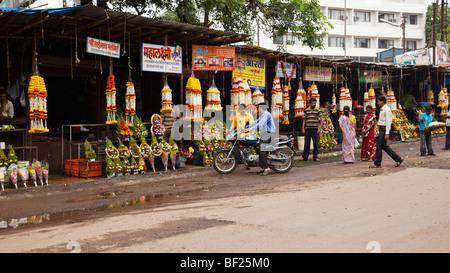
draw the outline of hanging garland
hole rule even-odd
[[[231,104],[232,114],[233,116],[236,112],[241,101],[240,100],[240,94],[243,88],[242,84],[242,80],[240,77],[236,77],[232,79],[232,86],[230,98]]]
[[[281,88],[280,79],[276,76],[273,81],[272,96],[272,114],[274,118],[281,118],[283,117],[282,112],[283,101],[282,100],[282,92]]]
[[[448,112],[448,97],[447,88],[442,88],[439,94],[439,100],[438,105],[437,107],[441,108],[440,116],[447,116]]]
[[[221,111],[222,109],[220,96],[220,92],[216,86],[213,79],[213,81],[210,87],[206,92],[207,93],[206,98],[206,105],[205,110],[217,111]]]
[[[31,76],[29,85],[28,89],[29,103],[30,101],[29,116],[31,121],[29,133],[49,132],[47,125],[47,92],[44,80],[43,78],[37,75],[33,75],[35,76]]]
[[[172,95],[172,90],[169,86],[166,78],[165,83],[163,88],[161,91],[161,97],[162,95],[161,102],[162,106],[161,113],[170,113],[173,111],[172,104],[173,106]]]
[[[397,107],[397,101],[394,92],[395,91],[389,90],[387,92],[387,102],[388,106],[394,114],[396,113],[398,108]]]
[[[317,85],[313,83],[313,85],[311,87],[311,98],[315,98],[317,100],[316,105],[318,108],[320,105],[320,95],[318,91]]]
[[[290,83],[289,85],[285,85],[283,91],[283,120],[282,124],[290,124],[289,119],[289,93],[291,89]]]
[[[241,103],[241,104],[245,104],[246,108],[249,108],[252,104],[252,95],[251,90],[247,82],[248,81],[243,81],[242,85],[243,87],[243,97],[244,97],[242,102]]]
[[[106,93],[105,91],[107,104],[106,107],[107,115],[107,119],[106,124],[115,124],[117,123],[116,118],[116,90],[114,78],[114,75],[109,75],[108,77],[107,84]]]
[[[128,126],[132,126],[134,117],[136,114],[136,97],[134,85],[130,80],[126,84],[126,89],[125,100],[126,104],[125,111],[125,121]]]
[[[189,119],[196,121],[200,121],[203,120],[202,113],[202,94],[201,85],[199,79],[195,78],[193,74],[192,74],[190,78],[188,80],[186,86],[186,106],[191,110],[187,112],[186,118]]]
[[[264,101],[264,95],[260,90],[258,86],[255,89],[255,90],[252,95],[252,103],[256,106],[258,106],[259,103],[263,103]]]
[[[297,92],[297,96],[295,102],[294,108],[295,114],[294,118],[302,118],[304,115],[305,101],[306,93],[301,84],[300,84],[299,88]]]

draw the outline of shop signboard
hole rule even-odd
[[[287,62],[283,62],[283,64],[280,61],[277,63],[277,67],[276,71],[277,77],[282,78],[284,78],[286,75],[292,79],[295,79],[296,77],[295,66],[293,63]],[[285,71],[285,72],[283,71],[283,67],[284,65]],[[294,72],[293,70],[294,67]]]
[[[152,72],[169,73],[182,74],[182,52],[181,47],[177,46],[166,46],[162,45],[142,43],[142,71]]]
[[[120,58],[120,45],[121,44],[108,41],[101,40],[96,38],[87,37],[87,52],[90,53],[104,56],[116,58]]]
[[[436,50],[435,48],[437,58],[436,59],[437,63],[435,63],[439,66],[443,66],[445,67],[450,66],[450,56],[449,47],[448,43],[440,41],[436,41]]]
[[[192,64],[193,70],[218,71],[233,71],[235,68],[235,48],[233,47],[212,46],[200,45],[192,45]]]
[[[304,80],[306,81],[327,82],[331,82],[332,80],[332,67],[319,67],[309,66],[305,68],[304,75]]]
[[[241,77],[242,80],[248,83],[250,88],[254,89],[257,87],[261,90],[265,90],[265,60],[261,58],[253,57],[244,55],[236,54],[236,62],[235,69],[232,74],[232,77]]]
[[[382,83],[382,71],[376,70],[361,70],[360,79],[360,83]]]
[[[400,55],[395,56],[394,62],[398,64],[402,64],[421,65],[430,65],[431,61],[429,52],[427,48],[421,48],[423,49],[419,49],[412,51],[410,51]]]

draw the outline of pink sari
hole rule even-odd
[[[375,140],[375,121],[376,123],[375,115],[371,114],[365,116],[363,126],[363,142],[361,148],[361,159],[364,160],[373,160],[375,156],[375,147],[376,149]]]
[[[339,120],[339,123],[342,130],[343,139],[342,144],[342,153],[343,161],[346,162],[354,162],[355,160],[354,151],[355,147],[355,143],[356,131],[355,133],[356,122],[352,119],[344,115],[342,115]]]

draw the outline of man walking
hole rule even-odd
[[[403,163],[404,159],[399,156],[398,154],[393,151],[391,147],[387,143],[388,138],[389,140],[389,135],[391,127],[392,121],[393,116],[390,108],[386,104],[386,96],[380,96],[377,100],[377,104],[380,108],[380,114],[378,122],[379,130],[379,134],[378,139],[376,143],[376,150],[375,154],[374,165],[369,166],[369,168],[377,168],[381,167],[382,157],[382,153],[383,149],[396,163],[395,166],[398,167]]]
[[[310,144],[312,138],[314,148],[313,153],[313,161],[320,161],[318,157],[319,149],[318,145],[319,143],[319,136],[321,132],[322,117],[323,117],[321,110],[316,106],[317,100],[314,98],[309,99],[310,105],[304,112],[304,117],[302,127],[302,132],[305,136],[303,153],[299,160],[304,161],[308,160],[310,150]]]

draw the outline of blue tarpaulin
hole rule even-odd
[[[76,6],[74,7],[57,8],[43,9],[38,9],[18,8],[0,8],[1,11],[7,12],[11,14],[19,13],[29,14],[33,14],[37,13],[46,12],[50,14],[53,14],[64,15],[70,12],[72,12],[78,9],[83,6]]]

